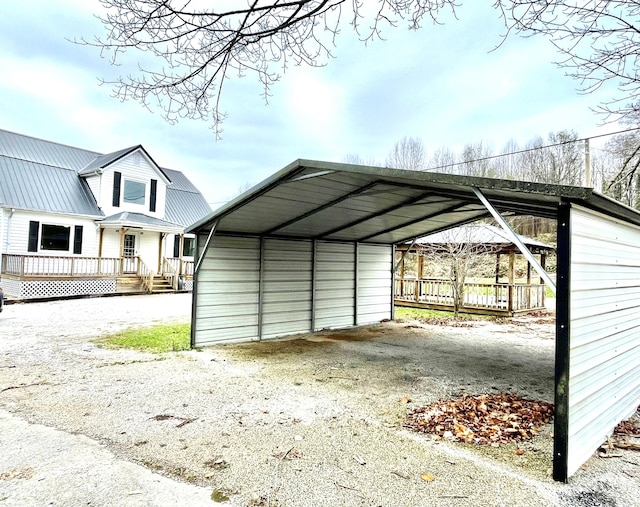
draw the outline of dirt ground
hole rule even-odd
[[[511,391],[527,398],[553,402],[554,362],[553,316],[523,317],[507,323],[483,322],[461,327],[425,324],[414,321],[385,323],[356,330],[317,333],[286,340],[215,347],[160,355],[99,348],[93,339],[126,326],[190,320],[190,294],[72,300],[6,306],[0,321],[0,505],[204,505],[347,506],[640,506],[640,456],[637,451],[621,451],[612,458],[593,457],[566,486],[551,481],[552,425],[547,425],[538,437],[519,446],[525,453],[516,453],[515,443],[494,448],[439,441],[405,428],[405,414],[414,407],[460,395]]]

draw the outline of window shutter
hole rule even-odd
[[[180,238],[180,237],[177,233],[174,237],[174,242],[173,257],[175,258],[179,258]]]
[[[29,221],[28,248],[28,252],[38,252],[38,237],[40,225],[38,221]]]
[[[121,176],[121,172],[114,172],[113,188],[113,192],[112,205],[115,207],[119,207],[120,203]]]
[[[151,180],[150,195],[150,202],[149,211],[151,212],[155,212],[156,210],[156,204],[157,184],[157,180],[153,179]]]
[[[75,226],[74,235],[74,248],[73,253],[76,254],[80,255],[82,252],[83,227],[84,226]]]

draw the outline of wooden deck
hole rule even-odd
[[[475,283],[464,283],[463,303],[460,310],[469,313],[476,313],[496,315],[510,315],[545,309],[545,286],[541,284]],[[396,305],[452,311],[454,307],[453,290],[452,285],[449,281],[438,279],[406,279],[396,278],[394,285],[394,300]]]
[[[29,291],[28,297],[53,297],[82,294],[147,292],[145,293],[189,290],[192,285],[194,262],[178,258],[163,258],[159,270],[155,271],[139,257],[119,257],[115,258],[99,257],[23,255],[3,254],[0,274],[7,288],[12,288],[18,297],[23,297],[22,292]],[[11,296],[6,289],[4,294]]]

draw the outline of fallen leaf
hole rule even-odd
[[[516,448],[515,454],[518,455],[522,455],[526,452],[522,449],[518,448],[517,450]]]
[[[405,404],[412,402],[411,398],[404,396],[400,401],[400,403]]]
[[[424,481],[429,482],[434,481],[435,478],[430,474],[428,473],[423,473],[422,472],[421,477]]]

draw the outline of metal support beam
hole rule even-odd
[[[392,254],[391,273],[391,302],[390,300],[391,315],[390,317],[392,321],[395,320],[395,276],[397,265],[394,265],[396,253],[396,246],[392,244],[392,249],[391,256]],[[413,242],[407,251],[408,252],[413,245]]]
[[[359,293],[359,243],[355,241],[354,246],[354,318],[353,325],[356,326],[358,325]]]
[[[263,335],[263,315],[264,293],[264,283],[265,275],[264,271],[265,255],[265,238],[260,237],[259,244],[259,276],[258,299],[258,341],[262,341]]]
[[[538,262],[534,256],[520,239],[516,232],[513,230],[500,214],[492,205],[483,194],[480,189],[474,187],[473,190],[478,198],[491,214],[493,217],[508,235],[510,240],[517,246],[520,251],[530,263],[552,291],[555,296],[556,293],[556,284]]]
[[[317,258],[318,248],[317,241],[313,239],[312,246],[312,276],[311,299],[311,332],[316,332],[316,315],[317,293],[317,265],[318,261]]]
[[[213,222],[212,226],[204,246],[194,269],[194,273],[198,272],[202,262],[208,250],[210,242],[214,234],[218,222]]]
[[[353,197],[365,193],[379,184],[375,181],[341,196],[296,217],[272,228],[263,233],[264,236],[271,236],[277,231],[322,211],[326,209],[334,206]]]

